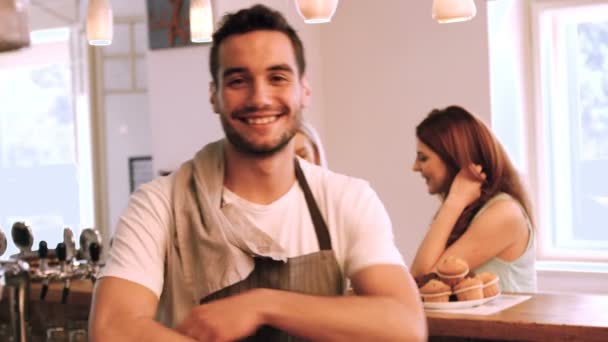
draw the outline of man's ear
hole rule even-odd
[[[300,80],[302,88],[302,92],[301,103],[302,108],[306,108],[310,104],[310,100],[312,93],[312,92],[309,81],[305,75],[303,75]]]
[[[209,92],[210,102],[212,106],[212,108],[215,113],[219,113],[218,98],[218,94],[217,87],[213,81],[212,80],[209,84]]]

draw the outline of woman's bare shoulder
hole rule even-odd
[[[507,195],[495,200],[488,204],[473,222],[470,228],[481,227],[486,231],[493,228],[497,230],[510,229],[527,229],[528,219],[519,202],[512,197]]]

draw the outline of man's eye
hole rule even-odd
[[[274,83],[279,83],[288,81],[289,80],[285,77],[281,75],[274,75],[272,76],[271,77],[271,81]]]
[[[242,85],[246,82],[245,81],[243,78],[238,78],[234,79],[228,80],[227,85],[231,87],[234,87]]]

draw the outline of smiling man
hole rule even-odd
[[[210,101],[222,124],[226,138],[206,146],[174,173],[142,186],[133,196],[118,225],[109,259],[95,291],[89,332],[93,341],[236,341],[358,340],[381,341],[425,340],[426,336],[425,318],[415,285],[393,241],[390,219],[376,194],[366,182],[338,174],[295,157],[293,139],[311,94],[305,75],[304,49],[299,38],[280,13],[259,5],[226,16],[214,37],[210,58],[210,69],[213,79],[210,88]],[[352,282],[357,296],[343,296],[346,278]]]

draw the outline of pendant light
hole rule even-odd
[[[2,0],[0,3],[0,52],[16,50],[30,45],[30,32],[28,23],[27,10],[26,6],[27,2],[24,0]]]
[[[213,27],[213,15],[212,11],[211,0],[190,0],[190,40],[195,43],[206,43],[212,41]]]
[[[297,6],[298,12],[303,18],[305,23],[313,24],[320,23],[325,23],[330,22],[334,14],[338,4],[339,0],[295,0]]]
[[[449,23],[460,22],[470,20],[476,15],[476,8],[474,0],[434,0],[432,7],[432,16],[438,23]]]
[[[113,15],[109,0],[89,0],[86,26],[87,38],[90,45],[101,46],[110,45],[113,37]]]

